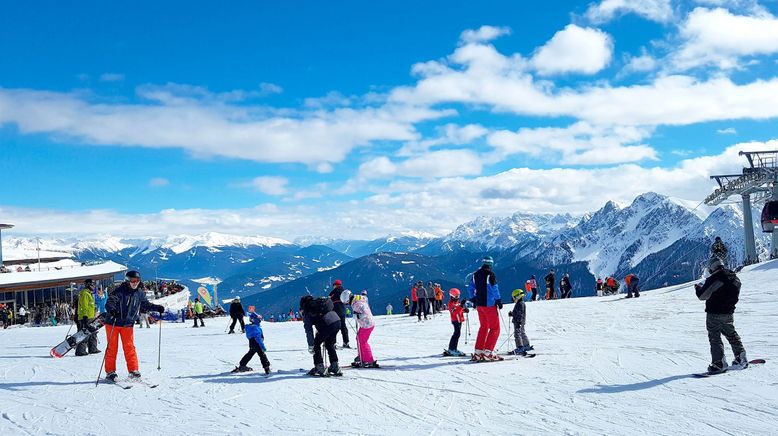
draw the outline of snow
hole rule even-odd
[[[63,338],[69,326],[0,330],[0,434],[104,434],[133,435],[149,433],[236,434],[506,434],[670,434],[677,435],[772,434],[778,413],[778,323],[778,261],[747,267],[740,275],[743,287],[734,321],[751,358],[767,358],[767,364],[705,379],[691,379],[690,373],[703,371],[709,362],[704,307],[688,285],[643,292],[640,299],[626,300],[618,296],[528,303],[527,332],[539,355],[535,358],[478,365],[436,356],[446,345],[452,329],[446,314],[421,324],[406,316],[378,316],[371,341],[375,356],[389,368],[378,370],[344,370],[343,378],[310,378],[296,373],[275,375],[266,379],[255,372],[237,376],[228,373],[247,349],[245,336],[224,334],[228,319],[205,319],[206,328],[194,330],[190,324],[165,323],[162,328],[162,371],[156,371],[158,328],[134,329],[141,370],[146,378],[161,384],[155,390],[139,385],[125,391],[106,385],[93,385],[103,354],[77,358],[70,354],[59,360],[48,357],[48,350]],[[268,356],[274,369],[293,370],[312,367],[301,323],[263,323]],[[468,346],[462,337],[459,348],[470,353],[477,328],[477,315],[471,313]],[[356,353],[352,350],[338,350],[342,362],[349,362]],[[118,369],[121,377],[127,376],[120,353]],[[513,342],[504,330],[498,344]],[[249,365],[260,368],[257,357]]]

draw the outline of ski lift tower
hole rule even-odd
[[[778,150],[772,151],[760,151],[740,152],[739,156],[746,156],[749,166],[743,168],[742,174],[718,175],[711,176],[720,186],[704,200],[705,204],[715,206],[725,201],[731,196],[741,195],[743,205],[746,258],[745,264],[754,263],[758,261],[756,250],[751,204],[753,194],[755,203],[778,201]],[[778,256],[778,232],[772,232],[771,258]]]

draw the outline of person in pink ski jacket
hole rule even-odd
[[[348,293],[347,298],[340,301],[348,301],[352,307],[352,311],[357,322],[358,330],[357,334],[358,354],[351,366],[361,368],[378,368],[379,366],[372,353],[372,350],[368,342],[371,334],[375,326],[374,318],[366,295],[353,295],[348,290],[343,293]]]

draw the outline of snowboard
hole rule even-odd
[[[705,378],[726,373],[732,371],[740,371],[748,368],[748,367],[736,369],[729,367],[722,372],[714,373],[705,372],[701,373],[695,373],[691,375],[697,378]],[[755,359],[749,361],[749,367],[754,365],[764,364],[767,361],[764,359]]]
[[[74,334],[69,336],[63,341],[51,349],[50,354],[53,357],[58,358],[62,357],[101,328],[103,324],[102,319],[98,316],[89,323],[86,328],[78,331]]]

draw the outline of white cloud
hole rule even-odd
[[[590,6],[586,13],[586,17],[594,22],[599,23],[610,21],[615,17],[623,14],[632,13],[636,14],[650,20],[663,23],[671,21],[673,17],[673,12],[672,5],[670,0],[603,0]]]
[[[541,74],[548,75],[567,73],[595,74],[607,66],[610,62],[613,49],[613,43],[611,37],[601,30],[592,28],[583,28],[571,23],[562,30],[557,32],[546,44],[538,49],[530,61],[532,66]]]
[[[436,128],[438,136],[418,141],[412,141],[404,145],[397,153],[398,156],[411,156],[425,152],[433,147],[451,145],[471,145],[473,141],[483,137],[488,133],[488,129],[478,124],[470,124],[462,126],[454,124],[447,124]]]
[[[717,132],[719,134],[736,134],[737,132],[735,128],[731,127],[723,129],[718,129]]]
[[[360,165],[357,175],[357,181],[393,177],[430,178],[461,176],[469,176],[481,174],[483,164],[482,160],[478,154],[470,150],[442,150],[429,152],[397,162],[393,162],[388,158],[383,156],[372,159]]]
[[[623,76],[634,73],[645,73],[653,71],[657,69],[659,65],[658,61],[643,48],[639,56],[633,56],[627,55],[625,58],[625,64],[619,74]]]
[[[364,180],[389,177],[397,173],[397,166],[387,157],[381,156],[362,163],[359,167],[357,173],[357,180]]]
[[[712,65],[722,69],[740,68],[740,58],[750,56],[773,54],[778,53],[778,19],[768,14],[757,16],[736,15],[723,8],[709,9],[700,7],[693,10],[680,28],[680,36],[684,42],[680,49],[671,56],[674,67],[680,69],[688,69],[701,66]]]
[[[104,73],[99,76],[99,80],[103,82],[116,82],[123,81],[124,79],[124,75],[119,73]]]
[[[158,177],[156,178],[151,178],[149,182],[149,186],[154,187],[161,187],[168,186],[170,183],[169,179]]]
[[[287,187],[289,181],[287,178],[275,176],[261,176],[253,179],[248,185],[257,191],[264,193],[268,195],[277,196],[286,194],[288,192]]]
[[[264,95],[279,94],[283,92],[283,88],[276,84],[266,82],[262,82],[259,86],[260,93]]]
[[[462,32],[460,36],[460,43],[465,44],[488,42],[501,36],[511,34],[510,28],[506,27],[498,27],[485,25],[475,30],[469,29]]]

